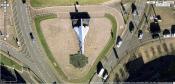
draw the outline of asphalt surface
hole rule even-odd
[[[32,28],[29,15],[28,15],[29,13],[27,5],[22,3],[21,0],[16,0],[13,6],[14,18],[15,23],[16,21],[16,30],[18,34],[18,38],[22,45],[21,46],[21,51],[10,46],[4,42],[1,43],[1,50],[2,50],[9,53],[12,56],[24,63],[25,67],[27,67],[31,69],[37,76],[43,80],[43,82],[49,83],[53,82],[58,81],[58,77],[55,74],[55,70],[54,72],[53,67],[50,67],[47,57],[41,48],[40,43],[39,45],[36,39],[32,40],[29,34],[31,32],[33,32]],[[97,17],[97,18],[99,17],[101,12],[103,12],[107,10],[116,16],[116,18],[122,21],[118,21],[118,24],[124,24],[121,22],[123,22],[122,18],[119,12],[114,10],[109,10],[110,8],[105,6],[94,5],[90,6],[83,6],[79,7],[80,11],[89,11],[91,14],[93,11],[92,17]],[[33,13],[36,14],[34,15],[41,14],[57,12],[62,13],[62,15],[67,17],[67,16],[63,14],[75,11],[73,6],[67,6],[65,7],[51,7],[38,9],[34,9],[38,11]],[[99,14],[98,17],[96,15],[96,13],[100,13]],[[118,25],[118,29],[120,26],[124,26],[122,25]],[[36,35],[33,33],[34,37],[34,39]],[[62,17],[61,15],[60,17]],[[94,15],[96,16],[93,16]]]
[[[29,17],[27,7],[27,5],[22,3],[21,0],[15,0],[14,11],[15,9],[14,13],[16,14],[16,19],[14,20],[18,21],[17,26],[16,28],[20,28],[18,30],[22,31],[21,32],[18,37],[21,37],[23,40],[25,45],[21,46],[25,48],[21,48],[27,50],[21,50],[26,52],[19,52],[19,51],[11,46],[10,46],[4,42],[0,41],[1,50],[2,50],[9,53],[9,54],[22,62],[27,66],[24,67],[27,67],[31,69],[35,74],[41,78],[42,82],[51,83],[56,81],[57,83],[58,81],[58,79],[56,75],[55,76],[55,72],[51,66],[50,68],[49,62],[46,58],[47,56],[43,53],[42,52],[38,43],[36,40],[32,41],[29,35],[29,33],[33,31],[31,27],[30,20],[29,22]],[[35,36],[34,37],[35,39]]]
[[[125,34],[119,34],[119,37],[120,35],[123,41],[122,44],[119,48],[115,47],[118,56],[117,57],[115,53],[113,49],[110,55],[109,53],[109,55],[106,59],[102,60],[102,63],[104,67],[108,70],[108,73],[111,72],[111,71],[118,62],[119,59],[116,57],[122,58],[128,54],[129,54],[129,52],[135,49],[143,44],[143,43],[148,41],[152,39],[152,38],[149,32],[147,32],[143,31],[144,35],[142,40],[139,40],[138,37],[138,30],[137,28],[142,17],[144,12],[144,9],[146,5],[146,1],[144,0],[145,1],[137,0],[139,1],[135,2],[136,8],[137,6],[138,15],[132,15],[131,13],[131,15],[127,23],[126,22],[125,30],[122,32]],[[130,20],[131,21],[135,22],[134,23],[134,27],[135,25],[134,31],[131,33],[128,28]],[[102,82],[102,79],[100,78],[96,75],[94,75],[92,82],[93,84],[96,80],[98,82]],[[116,9],[116,10],[120,10],[120,6],[118,6],[119,4],[116,6],[117,3],[113,3],[112,5],[108,4],[110,6]],[[143,29],[141,28],[145,27],[145,23],[143,23],[140,27],[139,25],[139,29]]]
[[[41,78],[42,78],[43,82],[50,83],[56,81],[58,82],[58,78],[56,71],[50,65],[46,55],[45,54],[41,48],[40,44],[37,41],[37,40],[32,41],[29,35],[30,32],[33,32],[31,24],[30,21],[29,13],[27,5],[24,4],[20,1],[22,0],[14,0],[16,1],[16,5],[14,5],[15,9],[14,14],[16,14],[17,15],[15,20],[17,20],[18,21],[17,31],[19,31],[18,37],[20,37],[21,44],[22,43],[24,43],[24,45],[22,45],[22,52],[19,52],[17,49],[2,41],[0,41],[0,46],[2,51],[9,52],[10,55],[15,57],[16,58],[21,61],[28,67],[33,71]],[[128,28],[127,24],[124,29],[121,29],[125,31],[120,31],[120,28],[122,28],[124,26],[123,19],[120,12],[115,9],[120,9],[118,8],[112,8],[105,6],[99,6],[93,5],[91,6],[86,6],[80,7],[80,10],[83,11],[87,10],[88,11],[94,11],[98,10],[97,13],[100,9],[100,12],[109,11],[113,13],[117,19],[118,29],[117,28],[118,34],[119,35],[121,35],[123,42],[120,48],[116,48],[117,53],[119,57],[120,58],[126,55],[127,53],[128,52],[138,47],[146,41],[151,40],[151,36],[150,36],[149,32],[144,32],[144,39],[140,40],[138,39],[137,34],[137,28],[135,28],[133,33],[129,33],[131,32],[126,28]],[[69,11],[69,12],[74,10],[74,8],[72,7],[50,7],[46,8],[38,9],[33,9],[33,15],[43,14],[57,12],[62,13],[64,16],[64,13]],[[118,57],[117,59],[114,51],[111,51],[111,53],[107,58],[102,61],[102,63],[107,69],[109,73],[118,61]],[[138,11],[139,15],[134,16],[133,17],[128,19],[131,20],[135,23],[136,27],[139,23],[143,13],[145,6],[145,2],[138,0],[138,2],[136,2],[136,4]],[[92,83],[95,82],[101,82],[101,79],[95,75],[94,76],[92,79]],[[33,33],[34,37],[34,39],[36,35]],[[112,9],[113,10],[108,10],[108,9]],[[142,24],[141,27],[144,27]],[[121,33],[125,32],[124,33],[124,34]]]

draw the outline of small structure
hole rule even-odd
[[[84,46],[85,38],[89,30],[89,25],[90,17],[88,13],[86,12],[71,12],[70,14],[72,22],[72,24],[73,28],[76,33],[79,40],[80,51],[82,55],[83,53],[84,55]]]

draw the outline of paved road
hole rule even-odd
[[[89,6],[81,6],[78,8],[80,12],[81,11],[88,11],[88,12],[92,18],[93,17],[97,18],[99,17],[103,17],[104,13],[106,12],[110,13],[115,16],[115,17],[117,21],[117,24],[118,28],[117,26],[118,30],[117,28],[118,33],[117,34],[121,35],[124,30],[124,28],[122,28],[126,25],[124,25],[124,21],[122,17],[122,15],[119,11],[114,8],[108,7],[110,6],[102,5],[91,5]],[[32,7],[32,15],[35,15],[33,16],[37,15],[51,13],[55,13],[57,14],[59,18],[63,19],[67,18],[71,18],[69,16],[69,12],[73,12],[74,11],[74,7],[73,6],[61,7],[56,6],[54,7],[49,7],[37,9],[33,9]],[[101,82],[101,79],[96,75],[93,77],[96,77],[92,79],[92,81],[94,80],[96,82]],[[106,62],[106,64],[116,64],[112,61],[108,61],[111,63]],[[111,58],[108,59],[114,59],[116,61],[115,59],[117,58],[113,56],[115,55],[109,57]],[[114,52],[112,51],[113,53],[111,54],[114,54]]]
[[[20,53],[18,50],[11,47],[4,43],[5,42],[1,43],[1,50],[6,51],[4,52],[9,52],[11,55],[20,60],[25,64],[41,78],[42,78],[43,81],[48,83],[49,82],[53,82],[58,80],[55,74],[53,69],[49,66],[48,62],[45,57],[47,57],[43,52],[42,54],[42,50],[36,40],[35,41],[31,41],[31,39],[28,33],[33,31],[31,27],[29,15],[28,14],[27,6],[28,5],[22,4],[21,0],[16,0],[15,3],[14,7],[15,21],[17,21],[17,25],[16,29],[19,33],[18,36],[21,42],[22,44],[23,42],[22,49],[23,49]],[[117,19],[122,21],[118,21],[118,27],[120,27],[124,25],[123,21],[121,17],[121,15],[118,11],[112,10],[109,7],[96,5],[91,5],[93,6],[81,6],[79,9],[83,11],[87,11],[95,13],[95,12],[98,13],[97,11],[98,10],[102,10],[101,12],[103,12],[107,10],[116,16]],[[60,13],[71,12],[69,11],[74,11],[74,7],[72,6],[68,7],[50,7],[41,9],[37,9],[37,11],[36,13],[40,14],[43,13],[52,13],[56,11]],[[40,10],[42,11],[38,13],[39,10],[40,11]],[[91,15],[95,15],[97,14],[93,14]],[[96,17],[98,16],[93,16]],[[100,15],[100,11],[99,13]],[[46,12],[45,11],[46,9]],[[34,35],[35,37],[35,34]]]
[[[15,55],[12,56],[16,56],[16,58],[21,60],[22,61],[33,71],[40,77],[43,81],[44,82],[50,83],[55,81],[58,82],[58,79],[56,75],[55,76],[55,72],[51,66],[50,68],[49,62],[46,58],[47,56],[43,53],[42,52],[38,43],[36,40],[32,41],[29,35],[29,33],[33,31],[31,27],[30,21],[27,8],[27,5],[22,3],[21,0],[16,0],[14,8],[16,11],[18,24],[17,24],[20,31],[21,29],[21,34],[20,34],[22,38],[23,40],[24,38],[24,43],[27,50],[26,52],[29,52],[28,56],[24,53],[25,54],[20,57],[18,57]],[[17,52],[11,52],[11,54],[15,53],[19,53]],[[6,48],[10,51],[13,49]]]
[[[29,15],[28,14],[27,5],[23,4],[22,4],[21,0],[16,0],[15,3],[14,7],[15,21],[17,21],[16,25],[17,25],[16,29],[19,33],[18,36],[21,42],[22,44],[23,42],[22,49],[23,49],[20,53],[14,49],[6,45],[2,45],[3,48],[0,50],[7,51],[5,52],[9,51],[11,55],[20,60],[25,64],[41,78],[42,78],[43,81],[48,83],[49,82],[53,82],[58,80],[53,69],[52,68],[48,63],[49,62],[46,58],[46,57],[41,48],[37,42],[37,40],[33,41],[31,39],[28,33],[33,31],[31,27]],[[118,20],[122,20],[120,21],[118,21],[118,27],[120,27],[124,25],[121,15],[118,11],[112,10],[109,7],[96,5],[91,5],[93,6],[81,6],[79,9],[83,11],[89,11],[91,14],[91,10],[93,13],[97,12],[98,14],[97,10],[101,10],[99,13],[100,15],[100,12],[105,12],[106,10],[110,12],[114,15],[115,15]],[[67,7],[51,7],[39,9],[33,9],[37,11],[36,14],[47,13],[52,13],[56,11],[60,13],[68,13],[75,10],[73,6],[69,6]],[[35,34],[33,32],[34,36],[35,38]],[[96,15],[97,14],[93,14],[91,15]],[[41,9],[41,13],[40,11]],[[93,16],[95,17],[97,16]]]
[[[25,55],[27,54],[20,53],[23,55],[15,55],[17,51],[13,51],[16,49],[11,49],[10,47],[6,46],[3,45],[4,49],[8,49],[12,55],[21,60],[26,64],[41,78],[46,82],[53,82],[58,80],[58,79],[53,69],[48,63],[49,61],[45,58],[47,57],[43,52],[36,40],[33,42],[29,36],[29,32],[31,32],[33,31],[31,27],[29,15],[28,14],[27,5],[22,4],[21,0],[16,0],[16,4],[15,8],[17,12],[17,18],[19,22],[19,26],[21,33],[22,34],[20,34],[24,41],[26,52],[29,52],[29,54]],[[127,49],[132,49],[132,47],[127,47],[132,43],[130,42],[135,43],[131,45],[134,46],[138,44],[140,42],[133,32],[132,34],[128,31],[127,27],[127,25],[125,29],[123,29],[124,25],[123,19],[121,13],[113,8],[103,5],[101,6],[97,5],[93,5],[91,6],[80,6],[80,11],[89,11],[90,13],[97,12],[105,12],[106,10],[116,16],[118,29],[118,33],[120,36],[123,32],[123,31],[125,32],[123,36],[122,34],[122,37],[124,41],[122,45],[119,49],[117,49],[119,57],[124,56],[125,52],[126,54]],[[74,11],[74,7],[70,6],[66,7],[50,7],[38,9],[33,9],[33,15],[49,13],[53,13],[58,12],[64,14],[71,11]],[[112,70],[111,69],[117,62],[116,55],[115,57],[114,51],[112,51],[110,56],[108,56],[107,60],[103,63],[106,68],[107,66],[108,71]],[[138,11],[140,15],[141,14],[143,10],[144,6],[142,2],[141,1],[141,5],[139,1]],[[137,20],[138,22],[139,17],[135,16],[134,17],[136,18],[132,18],[129,20],[134,20],[136,23],[137,26],[138,24]],[[95,81],[99,80],[100,82],[100,79],[95,76],[96,77]],[[135,29],[134,31],[136,32],[137,30]],[[94,17],[96,17],[95,15]],[[34,35],[35,37],[35,34]]]
[[[117,21],[117,26],[118,26],[117,28],[118,34],[122,34],[122,33],[124,30],[124,21],[122,17],[122,15],[119,11],[114,8],[109,7],[105,5],[92,5],[88,6],[81,6],[78,8],[80,12],[81,11],[86,11],[91,15],[89,16],[97,18],[100,17],[105,17],[103,16],[105,12],[112,13],[110,14],[114,15]],[[54,7],[49,7],[37,9],[32,9],[32,15],[35,15],[33,16],[37,15],[51,13],[55,13],[57,14],[59,18],[63,19],[67,18],[71,18],[69,16],[69,12],[73,12],[74,11],[74,7],[73,6],[61,7],[56,6]],[[99,82],[97,81],[101,82],[101,81],[97,75],[95,75],[95,82]],[[110,59],[117,59],[114,57],[112,55]],[[112,64],[112,61],[109,63]],[[93,79],[94,81],[94,78]]]
[[[144,43],[142,42],[148,41],[152,39],[150,33],[146,32],[144,32],[144,36],[143,38],[145,39],[139,40],[137,34],[138,29],[137,28],[141,19],[143,15],[144,10],[146,3],[146,1],[145,0],[143,1],[138,0],[135,4],[136,4],[138,12],[138,15],[131,15],[127,24],[125,27],[124,34],[119,34],[123,40],[123,42],[121,46],[119,47],[121,48],[116,48],[117,54],[119,58],[123,58],[122,57],[127,55],[127,53],[130,53],[128,52],[138,47],[142,44]],[[105,69],[106,67],[109,73],[112,69],[117,63],[118,62],[118,58],[116,58],[116,54],[114,53],[114,49],[109,56],[104,60],[103,59],[102,63],[105,67]],[[130,32],[128,28],[129,22],[132,21],[133,21],[136,28],[135,28],[133,33]],[[116,4],[112,4],[112,6],[109,4],[107,5],[113,7],[118,10],[121,9],[116,7],[120,7],[115,5],[118,3],[114,3]],[[96,77],[98,76],[94,76],[93,82],[94,81],[99,80],[97,81],[101,82],[101,79],[99,78]],[[139,29],[143,29],[141,27],[144,27],[143,24],[140,26],[139,25]]]
[[[22,58],[24,58],[24,54],[19,52],[16,48],[9,44],[3,41],[0,41],[0,49],[4,51],[5,52],[9,52],[10,56],[14,56],[15,58],[19,58],[17,59],[22,61],[20,62],[25,62],[26,64],[30,63],[29,60],[25,59]]]
[[[157,41],[160,39],[152,39],[152,37],[150,33],[148,32],[146,28],[147,28],[146,25],[147,25],[144,19],[143,19],[144,21],[138,28],[143,30],[144,34],[144,35],[142,40],[139,40],[137,34],[137,29],[134,30],[134,33],[130,33],[127,29],[126,32],[123,36],[122,39],[123,37],[123,43],[120,48],[117,49],[118,54],[119,58],[121,58],[127,54],[129,52],[141,46],[146,43],[153,41]],[[105,64],[109,71],[110,71],[111,69],[107,67],[110,67],[108,66],[113,67],[113,65],[115,65],[118,59],[117,60],[111,59],[110,58],[111,56],[115,57],[114,54],[112,54],[110,55],[108,60],[113,61],[112,65],[107,63],[110,63],[108,62],[104,62],[104,66]],[[136,19],[135,17],[130,20],[135,21],[137,22],[135,23],[139,24],[141,24],[136,21],[138,20],[142,18],[140,16],[140,18]],[[144,9],[140,9],[138,10],[142,10]],[[146,13],[147,14],[149,11],[146,12]],[[141,8],[143,8],[142,6]],[[142,19],[143,18],[144,18],[143,16]]]

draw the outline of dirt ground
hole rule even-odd
[[[76,34],[73,29],[71,25],[71,20],[69,19],[61,19],[57,18],[55,19],[51,19],[42,21],[41,23],[41,27],[48,45],[59,65],[64,72],[66,76],[70,79],[77,79],[82,77],[87,74],[91,67],[101,51],[107,43],[110,37],[110,33],[112,25],[111,26],[110,20],[109,20],[106,18],[92,18],[90,21],[90,28],[85,40],[85,54],[88,58],[88,63],[84,68],[78,69],[69,63],[69,58],[70,54],[76,54],[79,49],[79,45],[78,40]]]
[[[170,26],[174,24],[175,26],[175,10],[171,9],[173,8],[159,7],[161,8],[157,7],[155,8],[156,14],[157,14],[161,16],[162,20],[162,22],[160,22],[160,25],[162,29],[166,29],[172,27]]]

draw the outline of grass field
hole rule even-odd
[[[20,65],[16,62],[12,60],[0,53],[0,63],[7,66],[12,67],[18,70],[22,71],[22,66]]]
[[[109,14],[105,14],[105,17],[109,19],[112,24],[112,30],[111,30],[113,33],[113,38],[111,35],[110,39],[105,47],[100,54],[96,60],[94,64],[91,68],[87,75],[86,75],[83,77],[79,79],[69,80],[68,79],[65,75],[64,73],[58,65],[57,63],[57,66],[54,66],[57,71],[58,71],[60,76],[67,81],[77,83],[84,82],[88,82],[94,74],[96,70],[96,64],[107,55],[107,54],[112,48],[115,42],[116,34],[117,26],[116,22],[117,23],[114,17],[115,16],[113,16]],[[56,62],[53,55],[52,56],[52,52],[50,51],[45,39],[41,29],[40,22],[43,20],[49,19],[56,18],[56,15],[46,15],[42,16],[39,16],[35,17],[35,22],[36,28],[41,44],[42,44],[45,51],[48,57],[52,62],[52,63],[56,63]]]
[[[78,4],[94,4],[101,3],[106,1],[110,1],[109,0],[30,0],[31,5],[34,7],[40,7],[53,6],[59,6],[68,5],[72,5],[77,1],[80,3]]]

